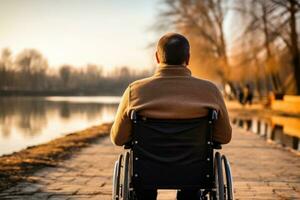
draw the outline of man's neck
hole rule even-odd
[[[185,63],[181,64],[175,64],[177,65],[164,63],[160,63],[159,62],[158,67],[187,67],[187,65]]]

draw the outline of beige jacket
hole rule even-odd
[[[190,70],[186,66],[160,65],[153,76],[133,82],[129,86],[124,93],[116,115],[114,123],[111,130],[111,139],[114,144],[118,145],[122,145],[131,139],[131,129],[130,110],[137,110],[142,115],[150,118],[167,119],[185,119],[206,116],[209,108],[215,108],[218,112],[218,118],[214,126],[213,135],[214,140],[223,144],[228,143],[231,139],[231,132],[232,132],[226,107],[222,95],[216,86],[211,82],[193,77]]]

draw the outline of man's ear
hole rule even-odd
[[[186,61],[186,65],[188,66],[190,62],[190,55],[189,53]]]
[[[160,62],[157,50],[155,54],[155,55],[157,63],[159,64]]]

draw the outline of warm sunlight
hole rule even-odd
[[[0,199],[29,200],[85,200],[191,200],[300,199],[300,0],[0,0]]]
[[[154,31],[148,31],[154,22],[157,14],[156,8],[157,6],[156,1],[142,1],[136,0],[124,1],[114,0],[110,1],[104,0],[91,0],[84,4],[79,0],[49,1],[27,0],[25,1],[13,0],[1,1],[0,12],[0,22],[1,26],[0,30],[0,49],[8,47],[15,53],[27,48],[31,48],[38,49],[47,58],[51,66],[56,67],[63,64],[71,64],[75,66],[80,66],[90,63],[98,64],[108,68],[124,65],[139,68],[145,68],[153,65],[153,52],[148,47],[153,41],[155,37]]]

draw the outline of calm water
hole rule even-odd
[[[29,146],[45,143],[51,140],[72,132],[84,129],[91,126],[113,121],[116,112],[120,97],[109,97],[104,97],[0,97],[0,155],[7,154],[23,149]],[[249,118],[235,117],[232,121],[260,135],[268,140],[272,140],[283,145],[291,148],[300,151],[300,118],[274,116],[266,119],[261,119],[254,117]]]
[[[35,145],[47,142],[53,139],[75,131],[81,130],[94,125],[98,125],[105,122],[112,122],[121,97],[0,97],[0,155],[7,154],[23,149],[29,146]]]
[[[267,118],[247,117],[234,117],[232,121],[239,126],[242,127],[259,135],[267,140],[272,141],[283,146],[283,147],[287,147],[296,150],[300,152],[300,118],[295,117],[281,116],[272,116]]]

